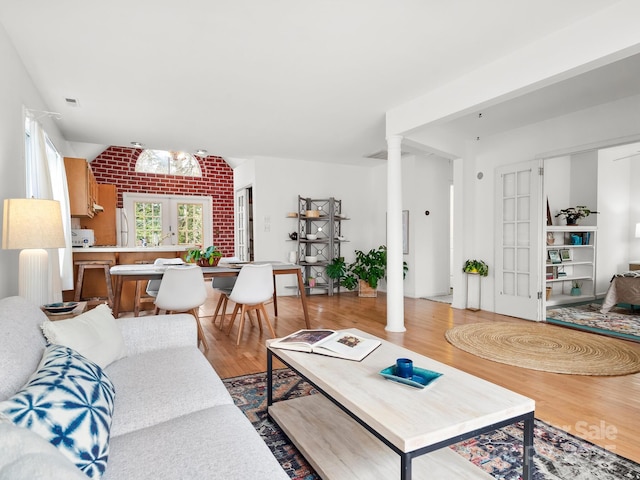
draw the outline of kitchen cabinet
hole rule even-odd
[[[97,197],[97,201],[104,210],[93,217],[83,218],[80,222],[81,228],[92,229],[94,232],[95,242],[94,246],[113,246],[117,244],[116,210],[117,200],[117,190],[116,185],[108,184],[98,184],[97,189],[98,193]]]
[[[98,204],[98,186],[90,166],[86,159],[78,158],[65,157],[64,160],[67,179],[71,217],[87,217],[91,218],[95,215]]]

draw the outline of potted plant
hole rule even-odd
[[[359,296],[364,297],[377,297],[377,292],[378,282],[382,279],[386,277],[387,259],[387,253],[386,246],[382,245],[376,249],[372,249],[366,253],[359,250],[355,251],[356,259],[353,263],[347,264],[342,257],[335,258],[326,268],[326,272],[329,277],[338,280],[340,285],[349,290],[359,287]],[[408,269],[407,263],[403,261],[403,275],[405,276]]]
[[[469,259],[465,263],[463,267],[463,272],[468,273],[477,274],[483,276],[487,276],[489,269],[488,265],[482,260]]]
[[[599,212],[591,210],[585,206],[577,206],[575,207],[570,207],[565,209],[561,209],[554,217],[566,217],[566,225],[577,225],[578,219],[589,216],[591,214],[598,214]]]
[[[573,281],[572,282],[572,287],[570,293],[571,296],[580,296],[581,292],[582,282],[580,282],[575,280]]]
[[[212,245],[203,250],[199,247],[192,249],[188,250],[185,260],[188,262],[200,264],[198,265],[202,266],[216,266],[222,257],[222,253],[216,247]]]
[[[344,279],[347,273],[348,266],[345,261],[343,257],[336,257],[326,266],[325,271],[328,277],[339,281],[342,286],[346,286]]]

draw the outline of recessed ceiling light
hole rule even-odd
[[[140,142],[130,142],[132,146],[133,146],[137,148],[142,148],[144,145]]]
[[[203,149],[199,149],[196,151],[196,155],[202,156],[206,156],[207,152],[208,154],[207,150]]]

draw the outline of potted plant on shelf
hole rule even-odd
[[[577,281],[573,280],[575,281],[572,281],[572,287],[570,293],[571,296],[579,296],[583,293],[581,293],[582,282]]]
[[[585,206],[577,206],[575,207],[570,207],[565,209],[561,209],[554,217],[566,217],[566,225],[577,225],[578,219],[586,217],[592,214],[598,214],[599,212],[591,210]]]
[[[347,264],[342,257],[335,258],[326,268],[326,272],[328,277],[338,280],[340,285],[349,290],[354,290],[358,285],[360,297],[377,297],[377,292],[378,282],[382,279],[386,277],[387,259],[387,251],[384,245],[365,253],[359,250],[355,251],[356,259],[353,263]],[[403,277],[409,269],[407,263],[403,261]]]
[[[186,262],[196,263],[201,266],[216,266],[222,257],[222,253],[216,247],[212,245],[203,250],[199,247],[192,249],[188,250],[187,254],[185,257]]]
[[[469,259],[465,263],[463,267],[463,272],[466,273],[477,274],[481,276],[487,276],[489,269],[488,265],[482,260]]]

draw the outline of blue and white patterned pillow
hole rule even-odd
[[[100,479],[106,468],[109,450],[109,439],[115,394],[114,386],[99,366],[69,348],[58,345],[48,345],[37,370],[24,388],[9,399],[0,403],[0,413],[12,420],[14,424],[31,429],[54,445],[82,471],[91,479]]]

